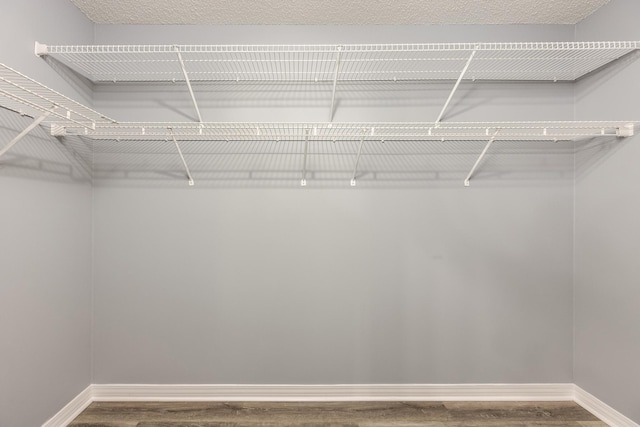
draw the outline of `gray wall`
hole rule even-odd
[[[605,144],[597,144],[577,152],[576,207],[575,350],[575,383],[640,424],[640,371],[637,364],[640,357],[640,276],[637,259],[640,248],[640,229],[637,222],[640,212],[640,173],[637,166],[640,155],[639,137]],[[638,80],[640,65],[635,55],[635,62],[625,60],[602,75],[587,79],[577,88],[576,116],[581,119],[607,118],[638,119],[638,98],[640,91]],[[614,0],[577,27],[577,37],[582,40],[640,40],[640,31],[636,18],[640,12],[640,4],[634,0]]]
[[[42,424],[91,383],[90,371],[91,279],[91,188],[86,176],[57,141],[38,128],[0,159],[0,222],[2,226],[0,239],[0,427],[34,427]],[[0,16],[0,61],[74,97],[69,85],[33,54],[34,40],[74,43],[92,41],[93,27],[67,0],[4,2]],[[29,124],[32,119],[4,110],[0,110],[0,144],[4,145]]]
[[[329,189],[314,188],[314,180],[303,190],[294,176],[291,189],[207,183],[199,169],[194,190],[187,187],[177,167],[156,180],[100,179],[94,188],[95,278],[95,383],[469,383],[572,382],[572,290],[573,150],[543,145],[527,159],[511,147],[498,145],[472,188],[463,188],[462,181],[484,145],[480,143],[442,161],[456,164],[452,178],[397,185],[395,189],[348,187],[348,177]],[[573,38],[573,27],[283,27],[177,28],[97,26],[96,32],[99,43],[246,43],[425,42],[437,40],[565,40]],[[542,119],[572,119],[574,88],[563,85],[480,85],[476,88],[465,84],[451,110],[455,120]],[[337,120],[434,119],[446,96],[445,86],[439,86],[436,98],[427,91],[411,105],[402,104],[399,93],[386,94],[391,102],[378,101],[375,92],[367,93],[372,105],[358,107],[353,94],[341,92]],[[213,92],[204,102],[204,117],[249,120],[326,120],[326,107],[317,110],[302,104],[291,110],[279,98],[255,107],[252,93],[221,108]],[[190,114],[188,93],[175,112],[165,113],[151,97],[137,104],[107,86],[99,89],[95,107],[115,116],[126,112],[141,120]],[[283,107],[274,116],[274,104]]]

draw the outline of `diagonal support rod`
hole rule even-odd
[[[351,181],[351,186],[356,186],[356,178],[358,166],[361,155],[365,137],[365,133],[363,130],[363,134],[360,141],[358,152]]]
[[[173,141],[177,149],[179,155],[186,171],[189,186],[193,186],[194,185],[194,181],[184,157],[180,147],[175,137],[175,135],[172,128],[169,128],[171,135]]]
[[[499,131],[499,129],[495,131],[495,132],[490,139],[481,153],[479,157],[473,166],[471,170],[467,176],[464,182],[465,187],[469,187],[470,185],[470,180],[475,171],[486,154],[488,150],[492,144],[495,140]]]
[[[329,122],[332,122],[334,113],[335,105],[335,98],[337,83],[340,67],[341,60],[342,46],[338,46],[338,50],[336,58],[336,63],[333,82],[332,96],[331,101],[330,111],[329,118]]]
[[[12,140],[4,147],[0,151],[0,158],[10,149],[36,127],[45,119],[51,114],[52,114],[56,107],[53,107],[37,118],[26,128],[18,135]]]
[[[198,121],[201,123],[203,122],[199,108],[192,88],[181,53],[178,46],[175,46],[175,48],[181,67],[188,89],[198,117]]]
[[[309,134],[309,130],[306,130],[305,139],[304,153],[303,162],[302,177],[301,182],[301,186],[306,186],[307,160],[308,154]]]
[[[436,121],[435,122],[437,125],[441,121],[450,103],[460,84],[469,68],[472,61],[477,51],[477,47],[471,54],[466,63],[466,64],[457,80]]]

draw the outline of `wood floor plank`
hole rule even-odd
[[[496,427],[500,426],[525,427],[553,426],[564,427],[607,427],[602,422],[574,402],[292,402],[288,403],[280,402],[93,402],[68,427],[294,427]]]

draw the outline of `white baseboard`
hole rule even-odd
[[[93,400],[93,386],[90,385],[78,395],[55,415],[42,425],[42,427],[65,427],[75,419]]]
[[[93,401],[315,401],[319,402],[326,401],[574,401],[612,427],[640,427],[638,424],[574,384],[460,384],[456,385],[408,384],[336,385],[180,385],[160,384],[156,385],[116,384],[95,384],[89,386],[41,427],[65,427]]]
[[[128,385],[103,385],[95,384],[93,388],[93,398],[97,401],[453,401],[516,401],[520,400],[557,401],[572,401],[574,396],[573,391],[573,384],[472,384],[450,385],[389,385],[385,384],[371,385]]]
[[[616,410],[576,385],[574,392],[574,400],[581,406],[606,423],[613,427],[640,427],[639,425]]]

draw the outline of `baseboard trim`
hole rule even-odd
[[[557,401],[573,401],[573,384],[471,384],[449,385],[424,385],[420,384],[404,385],[375,384],[371,385],[167,385],[95,384],[93,388],[93,400],[98,401],[453,401],[516,401],[520,400]]]
[[[613,427],[640,427],[640,425],[605,403],[576,385],[574,387],[574,398],[577,404],[578,404],[606,423]]]
[[[92,384],[84,390],[41,427],[65,427],[70,423],[89,405],[94,401],[315,401],[319,402],[326,401],[574,401],[612,427],[640,427],[638,424],[576,385],[570,384],[426,384],[320,385],[197,385],[177,384]]]
[[[42,425],[42,427],[65,427],[75,419],[93,400],[93,386],[90,385],[72,400],[55,415]]]

